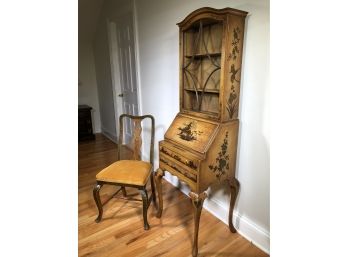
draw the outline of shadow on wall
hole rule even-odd
[[[161,124],[162,125],[156,125],[156,117],[155,119],[155,130],[154,149],[154,170],[155,172],[158,167],[158,160],[159,156],[158,149],[158,141],[163,139],[159,139],[156,135],[164,135],[165,132],[168,128],[165,126]],[[143,147],[150,146],[150,136],[149,136],[151,132],[150,126],[144,125],[143,128],[143,137],[145,140],[142,145],[143,146],[142,150],[143,154],[143,159],[145,160],[149,160],[150,157],[146,154],[149,152],[148,149],[146,149]]]

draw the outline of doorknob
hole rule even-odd
[[[120,97],[123,97],[124,96],[122,92],[121,94],[117,95]]]

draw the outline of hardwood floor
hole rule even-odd
[[[95,141],[79,143],[79,161],[78,165],[79,173],[78,224],[79,256],[139,256],[146,257],[161,256],[190,257],[193,240],[193,214],[190,199],[176,188],[163,179],[163,201],[164,207],[161,220],[155,217],[155,208],[152,203],[148,212],[148,219],[151,229],[147,231],[143,230],[142,209],[142,203],[137,201],[130,201],[116,198],[122,196],[121,192],[114,198],[109,199],[118,188],[106,185],[100,190],[101,200],[104,205],[104,212],[102,221],[98,224],[94,222],[97,215],[97,211],[92,192],[96,174],[102,169],[116,160],[116,145],[101,134],[97,134]],[[253,245],[237,233],[230,233],[228,226],[203,209],[201,217],[199,239],[199,256],[242,257],[264,257],[268,255]],[[133,198],[141,199],[140,194],[134,189],[127,188],[127,195]]]

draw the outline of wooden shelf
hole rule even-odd
[[[207,27],[212,26],[218,24],[222,24],[222,21],[218,21],[210,19],[203,19],[202,21],[202,25],[203,27]],[[200,25],[199,22],[195,22],[197,23],[192,24],[190,28],[186,29],[185,31],[189,30],[193,30],[195,31],[199,30]]]
[[[203,111],[199,111],[202,113],[203,113],[213,116],[218,116],[219,113],[217,112]]]
[[[217,89],[205,89],[204,93],[207,93],[218,94],[221,92]],[[189,89],[185,88],[184,90],[187,91],[196,93],[195,92],[197,91],[194,89]],[[198,94],[199,93],[202,93],[202,89],[197,89]]]
[[[186,58],[192,58],[193,55],[195,59],[198,58],[208,58],[208,56],[213,57],[220,57],[221,55],[221,53],[209,53],[205,54],[201,54],[189,55],[185,55]]]
[[[205,111],[199,110],[199,113],[207,114],[208,115],[213,116],[217,116],[220,114],[217,112]],[[183,109],[184,113],[185,111],[189,112],[196,111],[194,112],[198,111],[192,108],[187,108]]]

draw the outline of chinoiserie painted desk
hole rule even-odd
[[[206,7],[197,10],[188,15],[182,22],[178,23],[180,31],[179,37],[180,43],[180,111],[166,132],[163,140],[159,142],[159,167],[156,172],[155,179],[159,197],[159,206],[157,217],[161,217],[163,208],[161,180],[165,170],[176,176],[190,187],[191,191],[189,195],[192,201],[194,209],[194,220],[195,228],[192,255],[197,257],[198,251],[198,236],[200,216],[204,200],[207,196],[206,191],[211,184],[227,181],[231,189],[231,195],[229,215],[229,227],[232,232],[236,232],[232,222],[232,216],[235,202],[239,189],[239,183],[235,176],[235,172],[239,122],[238,116],[244,30],[246,12],[230,8],[216,9]]]

